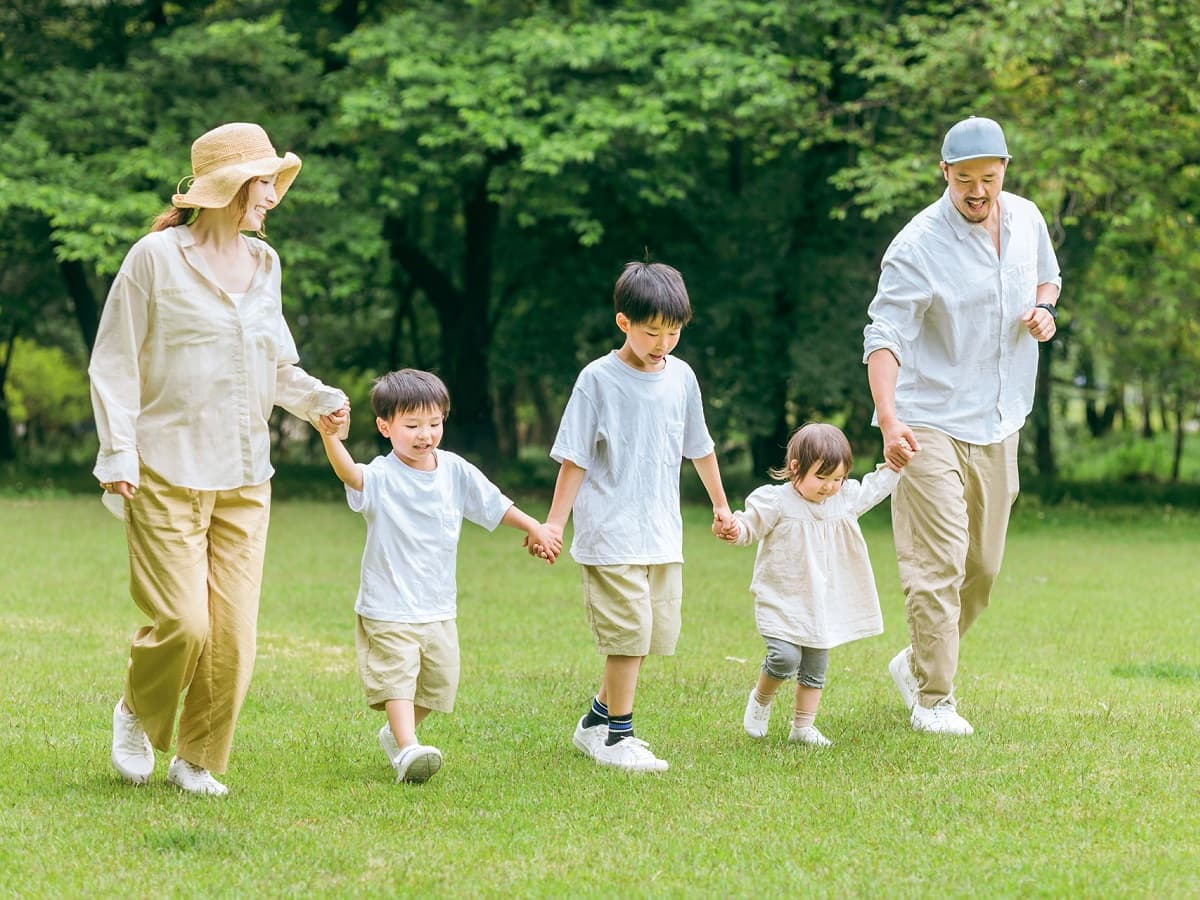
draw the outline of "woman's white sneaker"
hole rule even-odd
[[[167,775],[167,782],[189,793],[207,796],[225,796],[228,792],[228,788],[214,778],[209,770],[194,765],[177,757],[173,757],[170,764]]]
[[[149,740],[136,715],[123,711],[123,700],[119,700],[114,709],[113,715],[112,764],[121,776],[133,784],[145,784],[152,775],[155,763],[154,752]]]

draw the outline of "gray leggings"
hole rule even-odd
[[[818,689],[824,687],[828,660],[828,650],[802,647],[774,637],[765,637],[767,652],[761,669],[769,676],[776,679],[786,680],[794,675],[800,685]]]

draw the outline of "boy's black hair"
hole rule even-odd
[[[378,418],[389,420],[399,413],[405,413],[425,409],[438,409],[445,418],[450,410],[450,397],[447,387],[438,376],[430,372],[407,368],[387,373],[375,380],[370,391],[370,399],[374,413]]]
[[[648,323],[657,320],[669,325],[686,325],[692,317],[692,309],[682,275],[674,268],[664,263],[627,262],[617,281],[614,291],[614,302],[615,312],[622,313],[634,324]]]

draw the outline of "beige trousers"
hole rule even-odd
[[[126,525],[131,571],[131,596],[152,623],[139,629],[131,645],[125,693],[126,705],[137,715],[152,744],[161,751],[169,750],[180,700],[184,696],[175,755],[220,775],[227,768],[236,721],[249,685],[255,654],[257,617],[270,506],[270,483],[223,491],[200,491],[173,486],[143,466],[140,487],[127,506]]]
[[[952,698],[961,638],[987,606],[1002,561],[1010,512],[1019,491],[1016,432],[997,444],[982,446],[962,442],[929,428],[914,428],[921,450],[905,468],[892,499],[893,530],[912,646],[912,668],[919,687],[918,703],[929,707],[946,698]]]

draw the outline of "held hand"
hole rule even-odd
[[[888,426],[881,426],[884,443],[884,459],[888,466],[895,471],[899,471],[910,461],[920,449],[918,441],[910,428],[902,422],[898,421]]]
[[[135,486],[126,481],[116,481],[118,482],[101,483],[101,488],[108,493],[118,494],[126,499],[132,499],[137,490]]]
[[[1039,307],[1034,307],[1021,316],[1021,321],[1027,328],[1031,336],[1040,342],[1046,342],[1053,338],[1056,333],[1056,322],[1054,316],[1046,309]]]
[[[319,426],[322,433],[332,436],[339,436],[344,438],[348,432],[350,408],[348,403],[335,412],[319,416]]]
[[[735,541],[738,534],[738,526],[730,508],[726,507],[714,507],[714,519],[712,527],[713,534],[727,542]]]
[[[529,532],[524,539],[523,545],[531,555],[541,558],[551,565],[555,562],[562,550],[562,542],[561,537],[553,532],[548,526],[542,525]]]

